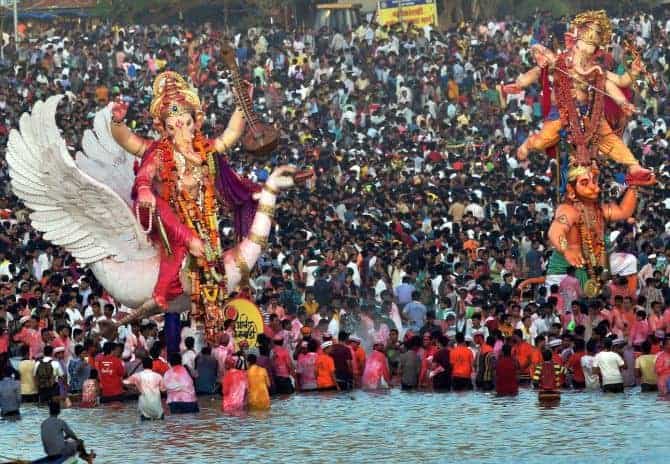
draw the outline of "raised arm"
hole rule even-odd
[[[150,144],[150,140],[141,137],[136,135],[132,131],[123,121],[127,112],[128,104],[121,101],[117,101],[112,104],[112,115],[110,127],[111,133],[115,141],[129,153],[133,155],[141,158]]]
[[[231,117],[227,126],[223,133],[215,139],[214,144],[215,150],[219,153],[224,153],[230,149],[239,139],[243,135],[245,128],[245,121],[244,114],[240,107],[236,107],[235,111]]]
[[[603,212],[605,220],[609,222],[615,222],[625,220],[629,218],[634,214],[637,204],[637,186],[629,186],[619,204],[613,203],[603,204]]]
[[[623,75],[619,75],[608,71],[606,75],[607,75],[607,80],[611,82],[617,86],[623,88],[628,88],[633,84],[634,80],[638,78],[640,74],[645,68],[644,64],[642,62],[639,58],[636,58],[631,64],[630,70],[627,70]]]

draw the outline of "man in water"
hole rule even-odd
[[[86,452],[84,446],[84,442],[78,438],[65,421],[58,418],[61,410],[59,401],[51,401],[49,404],[49,417],[41,423],[41,437],[44,449],[48,457],[53,459],[59,457],[70,457],[74,456],[76,452],[80,452],[80,457],[88,462],[93,462],[95,454]]]

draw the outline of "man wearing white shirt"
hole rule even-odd
[[[593,369],[595,375],[599,373],[602,379],[602,383],[603,391],[614,393],[624,393],[623,377],[620,370],[627,368],[621,356],[612,350],[613,342],[610,338],[605,338],[603,350],[594,356]]]
[[[193,377],[196,372],[195,363],[196,353],[194,349],[195,343],[195,339],[189,336],[185,338],[184,343],[186,350],[182,354],[182,362],[183,366],[187,368]]]
[[[33,374],[36,378],[36,382],[39,382],[38,372],[42,363],[47,363],[51,365],[51,372],[52,386],[44,386],[39,388],[39,396],[40,402],[49,402],[53,396],[58,394],[58,379],[66,377],[61,366],[60,362],[52,358],[54,348],[50,345],[44,346],[44,355],[40,361],[36,363],[33,369]],[[45,371],[43,367],[41,371]]]
[[[76,306],[76,298],[70,298],[70,300],[66,303],[66,307],[65,311],[68,317],[71,327],[78,325],[83,325],[84,321],[83,317],[80,311]]]

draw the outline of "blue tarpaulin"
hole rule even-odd
[[[31,19],[36,20],[51,20],[55,19],[59,17],[88,17],[92,16],[88,13],[76,10],[58,9],[54,10],[49,10],[48,12],[34,11],[29,11],[19,12],[18,17],[21,20],[27,20]]]

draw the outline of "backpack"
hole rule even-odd
[[[37,368],[36,372],[35,377],[36,382],[39,389],[44,389],[53,387],[54,383],[54,378],[53,367],[50,361],[48,362],[40,361]]]

